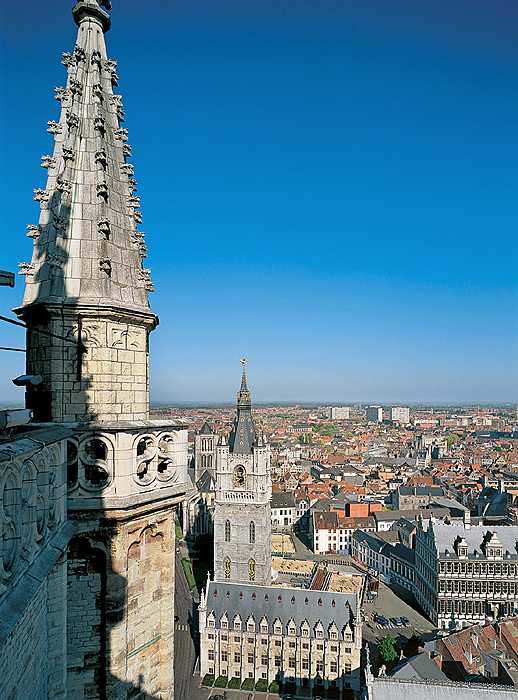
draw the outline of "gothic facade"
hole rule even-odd
[[[222,435],[216,448],[216,486],[214,520],[214,573],[216,582],[224,580],[236,583],[253,582],[268,586],[271,579],[271,485],[269,472],[270,450],[265,437],[256,431],[251,411],[251,398],[247,387],[245,371],[243,366],[242,384],[238,393],[237,414],[229,437]]]
[[[360,657],[362,641],[362,625],[359,590],[355,595],[319,590],[305,590],[271,585],[271,515],[270,450],[265,437],[256,429],[251,412],[251,399],[243,366],[241,387],[238,396],[236,417],[229,436],[221,435],[216,452],[216,491],[214,515],[214,581],[208,581],[199,605],[200,657],[201,674],[248,687],[253,683],[258,690],[275,682],[291,682],[307,686],[322,685],[340,688],[346,697],[357,698],[360,686]]]
[[[197,482],[206,470],[214,477],[215,475],[215,462],[217,438],[217,434],[206,421],[199,431],[196,431],[194,439],[194,481]]]

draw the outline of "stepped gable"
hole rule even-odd
[[[28,225],[28,236],[34,239],[34,248],[31,263],[20,263],[20,274],[25,274],[27,283],[22,309],[38,303],[114,307],[149,315],[148,291],[154,289],[143,263],[147,255],[143,232],[136,230],[142,218],[133,167],[128,161],[131,153],[121,97],[113,91],[119,85],[115,62],[107,57],[104,34],[110,27],[110,18],[101,5],[109,8],[111,3],[82,0],[72,10],[74,19],[79,26],[74,53],[64,53],[62,62],[66,69],[66,84],[55,88],[55,98],[62,104],[59,121],[48,121],[48,132],[54,136],[53,155],[43,155],[41,164],[48,172],[45,189],[34,189],[34,199],[40,203],[41,210],[38,225]]]

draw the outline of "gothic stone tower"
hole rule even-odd
[[[183,500],[187,479],[187,427],[183,421],[148,421],[148,334],[159,323],[148,304],[149,274],[141,262],[147,256],[142,233],[136,229],[141,217],[128,144],[121,96],[112,92],[117,83],[116,62],[107,58],[104,35],[110,27],[109,0],[80,0],[71,11],[79,28],[74,53],[63,53],[67,76],[66,87],[54,88],[62,109],[59,121],[48,121],[48,130],[54,137],[54,153],[42,157],[42,166],[48,170],[46,188],[34,190],[41,209],[38,225],[27,226],[34,243],[32,262],[19,264],[27,282],[23,304],[15,311],[27,326],[27,373],[42,376],[42,382],[26,394],[37,421],[59,423],[70,429],[68,444],[68,518],[77,531],[66,550],[68,630],[67,637],[68,699],[119,700],[145,693],[163,700],[173,698],[174,618],[174,526],[176,505]]]
[[[217,434],[206,421],[197,433],[195,433],[194,442],[194,479],[195,484],[206,470],[214,477],[215,471],[215,455],[217,439]]]
[[[216,449],[216,488],[214,526],[214,576],[216,581],[227,581],[237,583],[254,582],[264,586],[271,583],[271,486],[269,470],[270,460],[270,449],[265,437],[256,431],[251,412],[251,397],[247,387],[244,364],[247,360],[242,360],[243,368],[241,387],[238,393],[237,413],[228,442],[223,434]]]

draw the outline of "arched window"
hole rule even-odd
[[[207,458],[207,466],[209,469],[212,468],[212,455],[208,455]]]
[[[224,560],[224,575],[226,579],[230,579],[231,565],[231,560],[227,556]]]
[[[250,523],[249,530],[249,542],[251,543],[255,543],[255,524],[252,520]]]
[[[230,536],[231,530],[230,521],[227,519],[225,522],[225,542],[230,542]]]
[[[254,582],[255,578],[255,561],[251,558],[248,563],[249,573],[249,580]]]

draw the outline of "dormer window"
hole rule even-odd
[[[335,630],[331,630],[333,631],[330,631],[330,639],[335,640],[337,639],[337,632]]]

